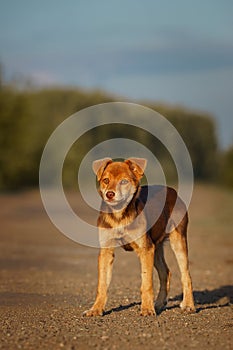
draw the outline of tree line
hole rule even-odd
[[[12,190],[38,186],[38,174],[41,155],[46,142],[52,132],[61,122],[74,113],[87,107],[101,103],[117,101],[115,97],[100,91],[87,91],[76,88],[64,88],[58,87],[43,89],[19,89],[14,86],[5,85],[0,81],[0,190]],[[195,179],[199,181],[216,182],[233,187],[233,147],[226,151],[221,151],[219,148],[214,120],[210,115],[179,107],[174,107],[148,102],[137,102],[149,107],[162,114],[172,123],[181,135],[189,151],[193,165]],[[114,137],[126,137],[135,139],[135,131],[138,140],[158,156],[168,178],[173,181],[176,175],[169,154],[160,142],[153,136],[142,130],[137,130],[119,124],[114,129],[107,125],[93,130],[82,136],[70,151],[65,162],[63,181],[68,186],[73,186],[74,182],[73,161],[80,162],[88,150],[97,143]]]

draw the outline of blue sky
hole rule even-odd
[[[149,99],[176,104],[207,111],[213,114],[218,125],[220,144],[225,147],[233,143],[233,0],[198,0],[194,1],[186,0],[120,0],[116,1],[106,0],[31,1],[27,0],[0,0],[0,61],[3,65],[6,79],[11,79],[16,76],[32,79],[38,85],[62,84],[75,85],[87,88],[101,88],[129,99]]]

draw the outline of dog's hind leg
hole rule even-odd
[[[186,233],[186,227],[183,235],[180,231],[179,233],[179,228],[174,230],[170,234],[170,241],[171,247],[174,252],[177,259],[178,264],[180,271],[183,290],[183,300],[180,305],[181,309],[187,311],[195,311],[195,309],[192,288],[192,283],[189,271],[188,255],[188,251]]]
[[[159,278],[160,282],[160,287],[157,299],[155,303],[155,308],[158,313],[161,309],[163,309],[167,302],[167,297],[169,289],[170,284],[170,280],[171,274],[169,270],[165,261],[164,256],[163,243],[159,243],[156,247],[155,251],[154,260],[154,265],[158,273]]]

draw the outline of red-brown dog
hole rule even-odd
[[[188,266],[187,231],[188,217],[185,206],[174,189],[163,186],[139,186],[146,166],[146,160],[139,158],[131,158],[121,162],[113,162],[110,158],[94,161],[93,168],[99,183],[99,192],[103,200],[98,220],[99,235],[101,248],[99,253],[98,270],[98,285],[95,303],[90,310],[85,311],[84,316],[96,316],[103,315],[107,299],[107,292],[111,278],[114,255],[114,247],[121,245],[126,250],[135,250],[140,259],[141,267],[141,300],[141,315],[154,315],[156,310],[162,309],[166,304],[170,278],[170,273],[164,258],[163,245],[164,241],[169,238],[171,246],[176,256],[180,270],[183,289],[183,300],[180,306],[184,310],[195,311],[191,279]],[[154,298],[152,277],[153,273],[153,265],[157,269],[160,281],[160,290],[154,307]],[[166,228],[173,214],[174,206],[176,211],[183,212],[182,218],[178,225],[170,222],[170,233],[166,233]],[[162,201],[163,205],[162,210],[157,209]],[[158,211],[157,218],[154,212]]]

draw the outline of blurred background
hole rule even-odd
[[[194,168],[195,179],[199,181],[212,182],[233,187],[233,32],[233,3],[228,0],[219,1],[211,0],[193,2],[184,0],[173,1],[138,1],[120,0],[116,2],[103,1],[91,2],[82,0],[33,2],[28,0],[17,1],[12,0],[0,2],[0,145],[0,187],[1,191],[34,187],[38,185],[38,170],[41,154],[47,139],[51,133],[62,121],[75,112],[94,104],[111,101],[127,101],[140,103],[158,111],[170,120],[183,137],[190,152]],[[64,184],[71,187],[75,178],[72,170],[74,163],[79,163],[89,149],[98,142],[115,137],[134,136],[135,131],[123,128],[113,131],[110,126],[86,134],[68,155],[64,170]],[[141,142],[152,150],[164,165],[168,178],[173,176],[169,171],[169,157],[156,140],[152,140],[149,134],[141,134],[139,138]]]
[[[0,0],[0,257],[0,348],[5,349],[85,349],[108,348],[117,349],[166,348],[185,349],[191,348],[232,349],[232,290],[233,160],[233,0],[227,0],[123,0],[113,1],[67,0]],[[58,125],[72,114],[89,106],[110,101],[135,102],[149,107],[159,112],[175,126],[183,138],[190,153],[194,169],[195,183],[189,214],[189,257],[197,314],[181,317],[178,306],[181,295],[181,288],[178,267],[168,245],[165,251],[173,276],[168,311],[159,316],[159,329],[149,321],[138,319],[140,296],[140,275],[137,257],[117,249],[118,260],[115,264],[107,317],[96,321],[83,319],[82,314],[93,302],[97,280],[96,267],[98,250],[75,243],[63,235],[50,221],[43,206],[38,188],[40,159],[47,140]],[[77,190],[77,168],[84,157],[96,145],[111,138],[129,138],[139,142],[150,150],[160,162],[169,184],[176,184],[177,176],[172,159],[165,147],[154,137],[143,129],[119,125],[102,126],[87,132],[71,147],[64,164],[63,179],[67,200],[83,220],[95,224],[98,213],[85,204]],[[79,225],[76,237],[88,234]],[[155,294],[160,286],[155,273]]]

